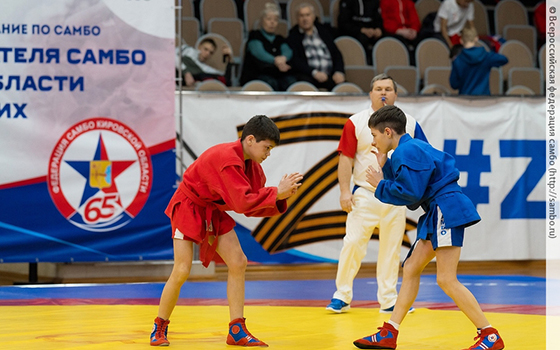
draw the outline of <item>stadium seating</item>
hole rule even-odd
[[[391,37],[386,37],[377,41],[374,46],[372,52],[372,56],[373,66],[377,72],[384,72],[385,68],[392,65],[403,66],[408,66],[410,62],[408,50],[402,42],[395,38]]]
[[[337,85],[333,88],[332,92],[339,93],[363,93],[363,90],[357,85],[353,83],[348,82],[344,82]]]
[[[365,51],[361,43],[356,39],[352,37],[348,36],[341,36],[336,38],[334,42],[338,49],[341,53],[343,58],[344,65],[365,65],[367,64]]]
[[[507,64],[501,67],[504,79],[506,82],[509,77],[509,70],[514,67],[525,67],[530,68],[535,66],[532,55],[529,49],[522,42],[515,40],[510,40],[503,44],[500,48],[499,53],[505,55],[509,60]]]
[[[203,32],[208,32],[208,22],[213,18],[238,18],[237,10],[237,6],[234,0],[201,0],[199,5],[202,28]]]
[[[261,80],[253,80],[244,84],[241,90],[244,91],[253,91],[270,92],[274,91],[272,87],[267,83]]]
[[[494,10],[494,21],[495,27],[494,34],[503,36],[503,30],[505,26],[510,25],[529,25],[527,10],[523,4],[519,1],[515,0],[500,0],[497,4]]]
[[[303,92],[308,91],[317,92],[319,91],[317,87],[316,87],[312,84],[308,82],[303,81],[299,81],[292,84],[288,87],[286,91],[289,92]]]
[[[420,74],[420,79],[423,80],[426,68],[431,66],[442,67],[451,67],[451,62],[449,56],[449,47],[440,40],[432,38],[428,38],[421,41],[418,45],[415,52],[416,58],[415,62]]]
[[[416,67],[412,66],[395,66],[391,65],[386,67],[384,73],[390,76],[400,85],[409,93],[413,94],[417,94],[419,91],[420,80],[418,71]],[[401,88],[398,89],[398,94],[401,95]]]

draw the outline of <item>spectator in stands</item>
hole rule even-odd
[[[477,32],[474,27],[468,28],[463,28],[461,40],[463,47],[462,51],[456,56],[452,63],[452,68],[449,80],[452,88],[459,90],[459,94],[474,95],[490,95],[489,82],[490,73],[492,68],[501,66],[507,63],[508,59],[503,55],[493,52],[488,52],[482,47],[475,46],[478,40]]]
[[[291,59],[293,54],[284,37],[275,34],[280,16],[280,10],[276,4],[267,2],[261,16],[261,30],[252,30],[249,34],[240,81],[241,85],[251,80],[261,80],[267,82],[276,91],[284,91],[293,83],[297,81],[295,77],[290,73],[291,66],[286,63]]]
[[[209,79],[216,79],[229,86],[230,85],[225,76],[226,73],[229,69],[229,63],[225,73],[207,64],[208,59],[214,54],[217,48],[216,42],[210,38],[204,38],[199,44],[197,48],[191,47],[185,44],[181,48],[181,63],[177,57],[177,72],[180,66],[183,74],[183,84],[189,87],[194,86],[197,81],[201,81]],[[231,50],[226,46],[222,48],[222,54],[225,60],[231,60]]]
[[[379,0],[341,0],[339,7],[338,27],[340,35],[352,36],[361,42],[366,52],[366,56],[368,64],[372,65],[372,49],[377,40],[383,36],[383,20],[379,11]]]
[[[332,90],[334,86],[345,81],[343,57],[335,44],[329,28],[315,21],[316,17],[313,6],[308,3],[301,3],[297,9],[297,18],[298,24],[291,28],[288,37],[288,43],[293,51],[293,55],[292,60],[288,62],[291,66],[298,80],[308,81],[320,89]]]
[[[414,55],[416,46],[418,42],[418,33],[421,27],[421,25],[413,0],[381,0],[380,4],[381,14],[383,22],[383,26],[385,34],[396,38],[403,42],[408,49],[411,61],[411,65],[414,65]]]
[[[435,35],[434,36],[444,41],[450,49],[455,45],[460,43],[460,34],[464,27],[474,28],[474,5],[472,4],[473,0],[444,0],[440,6],[435,19],[433,23]]]

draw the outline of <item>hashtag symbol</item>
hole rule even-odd
[[[457,140],[445,140],[444,145],[444,151],[454,157],[456,161],[456,166],[459,171],[467,173],[467,186],[462,188],[464,193],[469,197],[475,206],[479,204],[489,203],[489,188],[486,186],[480,186],[480,181],[481,173],[491,171],[490,155],[482,155],[483,144],[483,140],[471,140],[469,155],[457,155],[456,152]]]

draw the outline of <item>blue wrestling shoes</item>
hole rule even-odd
[[[335,313],[341,313],[349,310],[350,309],[350,305],[339,299],[333,298],[330,303],[326,308],[326,309]]]

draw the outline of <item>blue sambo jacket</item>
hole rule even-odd
[[[462,191],[457,182],[459,178],[459,172],[456,168],[454,158],[450,155],[434,148],[429,144],[417,139],[412,139],[409,134],[404,134],[400,139],[399,144],[383,168],[384,180],[380,181],[374,195],[382,202],[395,205],[406,205],[409,209],[414,210],[421,206],[426,213],[419,219],[417,231],[420,238],[425,238],[427,233],[433,233],[435,228],[432,223],[438,220],[432,220],[439,207],[445,219],[446,227],[464,227],[472,225],[478,222],[480,218],[473,203]]]

